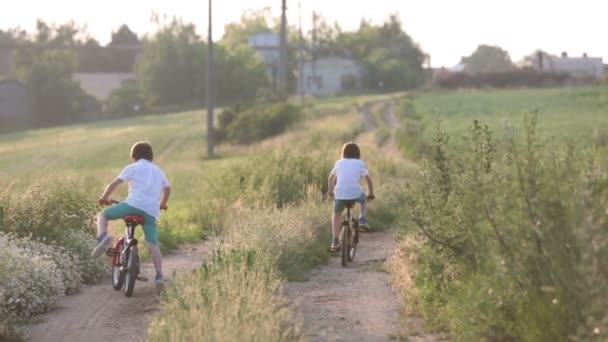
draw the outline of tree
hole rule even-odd
[[[497,46],[479,45],[475,51],[468,57],[463,57],[462,62],[465,66],[465,70],[470,73],[475,74],[502,72],[513,70],[513,65],[509,55],[506,51]]]
[[[173,105],[183,105],[200,103],[204,93],[204,80],[206,54],[203,45],[195,32],[194,24],[186,24],[175,19],[163,27],[148,41],[144,42],[144,50],[136,71],[144,100],[147,106],[152,108]]]
[[[71,123],[78,119],[84,110],[85,100],[85,95],[81,88],[72,78],[72,74],[76,70],[77,56],[71,51],[56,49],[52,49],[39,53],[29,48],[25,47],[17,50],[14,60],[17,77],[26,87],[32,106],[33,113],[39,124],[48,124]]]
[[[112,32],[111,42],[108,45],[106,54],[108,55],[107,60],[106,71],[117,72],[121,72],[125,73],[134,71],[135,62],[139,53],[138,46],[140,45],[140,41],[136,34],[125,24],[122,24],[116,32]]]
[[[174,20],[160,29],[153,37],[144,43],[144,50],[140,62],[137,67],[137,73],[142,96],[147,107],[152,108],[171,106],[189,106],[200,105],[204,103],[207,45],[196,35],[194,25]],[[222,44],[218,44],[214,49],[216,96],[220,104],[248,101],[255,98],[259,89],[269,86],[263,62],[248,45],[241,44],[229,49]]]
[[[126,24],[122,24],[116,32],[112,32],[111,41],[108,46],[120,46],[139,45],[140,42],[138,37]]]
[[[357,60],[362,61],[365,69],[364,85],[369,89],[377,89],[380,85],[383,90],[395,90],[408,89],[418,86],[424,79],[422,65],[425,59],[425,54],[413,41],[411,37],[403,30],[401,21],[397,15],[392,15],[381,25],[377,26],[364,19],[361,22],[359,29],[355,32],[344,32],[338,35],[335,43],[339,48],[350,52],[351,56]]]
[[[247,44],[250,37],[258,33],[273,32],[269,25],[270,11],[269,7],[257,10],[249,10],[243,13],[239,22],[226,24],[224,28],[224,35],[221,40],[221,44],[228,49],[232,49],[242,44]]]

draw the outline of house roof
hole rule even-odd
[[[76,73],[72,76],[74,80],[80,83],[81,88],[88,94],[101,101],[107,100],[112,92],[113,91],[121,87],[125,81],[133,80],[137,79],[134,73]]]

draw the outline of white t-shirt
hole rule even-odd
[[[363,189],[360,185],[360,178],[369,175],[364,162],[360,159],[348,158],[337,160],[330,174],[337,176],[337,182],[335,190],[335,198],[337,199],[348,200],[360,198],[363,193]]]
[[[163,188],[168,187],[169,183],[163,171],[156,165],[145,159],[141,159],[125,167],[117,178],[127,182],[129,187],[128,196],[125,202],[130,205],[141,210],[158,219],[160,215],[160,198]]]

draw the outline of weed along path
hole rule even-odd
[[[389,284],[388,274],[382,270],[385,261],[396,248],[392,231],[379,232],[362,234],[355,261],[346,268],[341,267],[340,258],[333,257],[327,266],[311,272],[308,281],[297,283],[288,283],[285,287],[285,294],[298,308],[304,320],[304,329],[306,337],[312,341],[389,341],[398,337],[400,328],[400,306],[398,296]]]
[[[143,264],[143,275],[149,278],[148,282],[137,281],[133,296],[129,298],[125,297],[123,292],[113,291],[109,278],[102,284],[84,288],[79,294],[65,297],[56,309],[40,317],[40,323],[26,326],[23,331],[27,341],[61,342],[126,341],[144,341],[146,334],[146,329],[149,315],[158,309],[159,298],[155,293],[153,278],[155,272],[152,264],[148,262]],[[172,254],[163,257],[164,274],[171,280],[174,272],[185,272],[197,269],[212,252],[212,243],[207,241],[183,246]]]

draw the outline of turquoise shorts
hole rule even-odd
[[[360,197],[355,199],[348,200],[342,199],[334,199],[334,212],[339,213],[341,213],[346,207],[346,202],[350,201],[354,201],[362,204],[366,202],[367,201],[367,197],[365,193],[362,193]]]
[[[144,221],[143,228],[146,242],[154,244],[158,243],[157,223],[156,218],[148,214],[141,210],[131,206],[126,203],[119,203],[103,210],[103,213],[106,218],[111,220],[120,219],[126,216],[135,215],[143,217]]]

